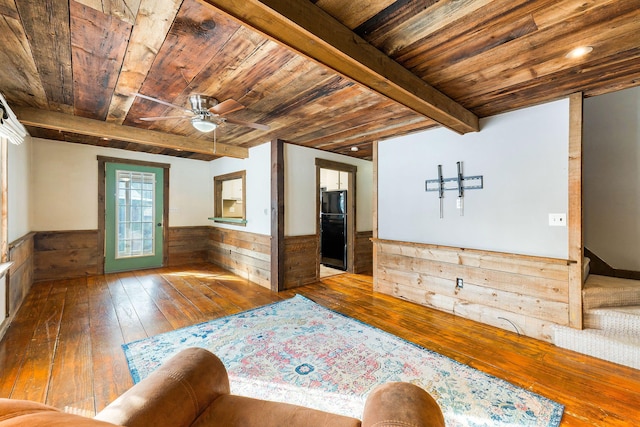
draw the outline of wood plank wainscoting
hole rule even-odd
[[[71,231],[50,231],[33,233],[34,257],[34,281],[66,279],[98,274],[102,274],[103,265],[99,257],[98,245],[99,239],[99,230],[73,230]],[[195,262],[207,262],[209,249],[208,243],[210,226],[197,226],[195,227],[170,227],[168,231],[168,251],[167,262],[168,266],[177,266]]]
[[[372,241],[373,233],[372,231],[360,231],[356,233],[356,242],[354,262],[354,269],[353,273],[358,274],[372,274],[373,270],[373,245]]]
[[[5,328],[10,324],[19,308],[29,292],[33,282],[34,260],[34,233],[29,233],[24,236],[9,244],[8,247],[8,261],[12,262],[7,278],[8,282],[7,293],[7,301],[0,301],[3,304],[8,302],[7,318],[0,320],[0,338],[3,336]]]
[[[209,238],[210,226],[186,226],[184,227],[169,227],[168,234],[169,241],[168,244],[168,250],[167,265],[173,267],[191,263],[206,262],[209,256],[209,246],[208,242]]]
[[[189,226],[187,227],[170,227],[168,233],[168,248],[167,265],[173,267],[196,262],[212,262],[246,279],[268,288],[270,284],[270,236],[210,226]],[[98,254],[98,230],[78,230],[74,231],[57,231],[35,232],[30,235],[33,255],[33,281],[68,279],[90,275],[102,274],[102,264]],[[285,237],[285,290],[317,281],[318,255],[318,235]],[[356,253],[354,269],[356,273],[370,273],[372,269],[372,253],[371,232],[357,232],[356,243]],[[17,263],[12,267],[12,271],[19,267]]]
[[[263,286],[269,287],[269,237],[256,234],[205,226],[193,227],[169,227],[169,235],[167,263],[170,267],[189,263],[210,261]],[[82,230],[78,231],[58,231],[36,232],[34,238],[34,281],[66,279],[102,273],[102,263],[98,256],[98,230]]]
[[[569,262],[565,260],[447,247],[425,244],[374,239],[377,262],[374,278],[374,290],[423,305],[524,335],[550,342],[552,338],[551,328],[555,324],[567,326],[569,322]],[[456,278],[463,279],[463,287],[456,287]]]
[[[311,235],[291,236],[285,236],[285,240],[284,261],[285,265],[284,284],[284,289],[291,289],[311,283],[316,282],[318,278],[319,252],[319,236],[315,234]]]
[[[103,269],[102,260],[99,259],[98,242],[99,230],[71,230],[69,231],[44,231],[36,232],[34,238],[34,281],[65,279],[97,274],[101,274]]]
[[[209,254],[208,261],[230,271],[243,278],[270,289],[270,254],[271,248],[269,235],[264,235],[237,230],[212,227],[209,232]]]
[[[319,235],[313,235],[291,236],[285,236],[285,278],[284,289],[291,289],[311,283],[316,282],[319,278],[318,266],[320,261],[319,258]],[[355,247],[355,255],[353,265],[353,273],[358,274],[371,274],[373,269],[373,256],[372,231],[356,232]]]

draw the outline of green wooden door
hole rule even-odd
[[[113,272],[158,267],[162,266],[163,256],[163,181],[164,169],[155,167],[114,163],[106,163],[105,222],[105,272]]]

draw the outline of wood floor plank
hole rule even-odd
[[[66,297],[67,287],[65,282],[62,286],[53,286],[46,301],[43,305],[41,309],[42,314],[38,320],[38,323],[33,334],[33,340],[38,342],[47,341],[54,341],[58,338],[60,325]]]
[[[95,413],[92,370],[91,343],[90,334],[77,334],[71,339],[61,339],[58,343],[51,371],[51,375],[45,403],[52,406],[78,413]]]
[[[202,287],[200,282],[188,276],[172,272],[167,274],[167,278],[185,298],[187,298],[200,312],[202,316],[202,321],[204,321],[225,315],[225,313],[221,306],[208,296],[208,288]]]
[[[221,288],[221,284],[216,281],[214,277],[199,277],[195,278],[192,278],[192,282],[195,282],[195,285],[200,291],[204,295],[216,305],[220,308],[219,315],[214,317],[221,317],[240,312],[242,308],[224,296],[224,287],[222,294],[218,292]]]
[[[67,281],[67,292],[58,336],[55,356],[53,362],[46,401],[49,405],[80,413],[90,413],[95,412],[93,397],[93,386],[92,365],[90,327],[90,318],[88,292],[85,278]]]
[[[163,278],[158,274],[156,270],[145,270],[145,273],[139,272],[136,276],[141,285],[153,300],[162,313],[174,329],[185,327],[195,323],[199,323],[201,318],[201,313]]]
[[[0,377],[0,397],[7,398],[11,396],[18,374],[26,358],[26,350],[31,342],[40,317],[43,313],[42,309],[48,297],[51,286],[51,282],[42,282],[33,286],[34,291],[29,294],[25,299],[19,311],[14,318],[6,333],[4,338],[0,343]]]
[[[207,280],[207,284],[221,296],[231,302],[242,310],[246,310],[270,303],[281,299],[273,295],[270,291],[263,287],[256,288],[251,282],[237,276],[224,275],[215,277],[211,280]]]
[[[86,415],[99,410],[133,384],[121,346],[130,341],[168,331],[200,321],[228,315],[301,294],[327,307],[554,400],[566,406],[561,427],[633,425],[640,417],[640,371],[558,348],[550,344],[371,291],[371,276],[344,274],[327,278],[317,283],[278,293],[274,293],[210,264],[197,264],[178,269],[168,268],[96,276],[76,281],[58,281],[35,284],[0,344],[0,395],[52,403],[57,406]]]
[[[104,328],[118,328],[122,322],[119,318],[113,303],[113,297],[109,285],[104,276],[89,276],[87,280],[88,298],[89,308],[91,315],[91,327]],[[126,294],[123,289],[119,288],[122,294]],[[114,277],[115,280],[109,282],[117,281],[117,277]]]
[[[33,285],[33,292],[30,292],[25,299],[19,311],[14,318],[7,333],[8,336],[19,334],[28,336],[31,340],[35,329],[39,324],[39,320],[44,314],[42,308],[49,297],[53,282],[40,282]]]
[[[146,337],[144,330],[125,292],[116,276],[110,276],[114,279],[107,283],[105,276],[93,276],[87,279],[89,291],[89,308],[91,315],[90,335],[92,346],[92,371],[95,411],[99,411],[133,385],[129,372],[124,368],[127,362],[121,347],[125,342],[125,336],[129,341]],[[112,287],[119,293],[114,299],[109,284],[116,284]]]
[[[36,343],[30,343],[24,351],[25,358],[17,373],[13,389],[9,397],[15,399],[31,400],[36,402],[45,403],[47,390],[51,375],[51,370],[57,343],[54,341],[44,341]]]
[[[45,403],[48,386],[50,381],[53,362],[57,348],[58,339],[67,290],[66,282],[53,283],[39,310],[41,314],[38,318],[31,338],[23,350],[24,361],[16,373],[15,384],[10,396],[10,398],[32,400]],[[21,316],[24,306],[19,309],[17,317]],[[35,287],[36,292],[40,289]]]
[[[117,277],[120,285],[125,291],[134,310],[144,329],[147,336],[150,336],[169,331],[174,329],[151,297],[142,286],[138,279],[133,274],[120,273],[106,276],[109,282],[113,276]],[[113,286],[109,285],[113,296],[115,295]],[[118,300],[115,304],[119,305],[122,301]]]
[[[114,336],[113,338],[114,342],[122,339],[121,343],[133,341],[147,337],[148,335],[128,294],[118,277],[114,275],[101,283],[97,282],[95,290],[96,294],[105,297],[101,300],[94,300],[95,304],[105,308],[103,309],[108,311],[108,317],[103,317],[100,323],[95,325],[98,328],[114,328]],[[92,329],[94,325],[92,322]]]

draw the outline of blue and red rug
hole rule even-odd
[[[562,417],[563,406],[548,399],[426,349],[378,329],[323,307],[300,295],[293,298],[234,315],[210,321],[123,345],[133,379],[138,382],[176,353],[187,347],[204,347],[219,356],[228,370],[232,393],[263,399],[286,402],[360,418],[366,396],[378,384],[394,381],[405,381],[420,385],[440,403],[448,426],[492,426],[558,426]]]

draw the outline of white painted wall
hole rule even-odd
[[[246,170],[246,210],[247,222],[246,226],[209,222],[217,227],[226,228],[267,235],[271,235],[270,204],[270,179],[271,173],[270,144],[266,143],[249,149],[249,157],[245,159],[239,159],[224,157],[210,162],[210,171],[209,210],[208,217],[214,217],[214,208],[213,177],[219,175]]]
[[[583,174],[584,245],[613,268],[640,271],[640,86],[629,89],[586,99],[584,105]]]
[[[247,223],[245,227],[235,225],[215,223],[216,226],[270,235],[270,147],[268,143],[250,149],[248,159],[221,158],[211,162],[206,162],[99,147],[32,138],[31,186],[31,203],[24,202],[20,205],[23,212],[31,212],[31,221],[17,228],[25,231],[17,237],[31,231],[85,230],[97,228],[98,155],[126,159],[131,159],[170,164],[169,226],[194,226],[215,224],[207,218],[213,217],[213,176],[246,169],[247,195]],[[286,209],[287,235],[315,234],[315,157],[353,164],[358,167],[357,230],[370,230],[372,222],[372,166],[371,162],[311,149],[285,144],[285,157],[286,161],[285,180],[287,202]]]
[[[93,230],[98,228],[98,155],[126,159],[131,159],[170,164],[169,226],[187,226],[208,225],[212,210],[212,183],[208,162],[100,147],[32,138],[31,189],[31,231]]]
[[[28,136],[25,141],[19,145],[8,144],[8,151],[8,242],[10,243],[29,233],[32,229],[31,224],[31,163],[32,139]]]
[[[471,133],[461,136],[443,128],[431,130],[379,143],[378,197],[379,211],[379,237],[385,239],[434,244],[566,259],[568,255],[568,228],[548,226],[548,213],[566,213],[568,208],[568,162],[569,100],[565,99],[554,102],[496,116],[481,120],[481,132]],[[444,178],[457,176],[456,161],[462,161],[464,175],[484,175],[484,189],[466,191],[463,217],[456,208],[457,191],[446,191],[444,201],[444,218],[440,220],[438,192],[425,192],[425,180],[437,178],[437,165],[442,163]]]
[[[372,162],[351,157],[303,147],[291,144],[285,144],[284,154],[285,164],[285,236],[311,235],[316,233],[317,220],[316,215],[316,184],[316,172],[315,159],[320,158],[357,166],[356,181],[356,231],[367,231],[372,230],[372,221],[373,171]]]

